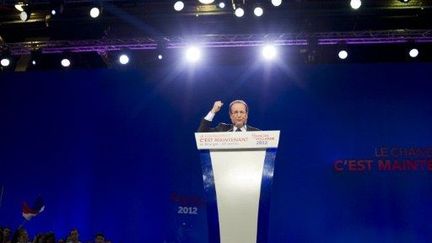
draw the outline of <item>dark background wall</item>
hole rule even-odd
[[[250,105],[249,123],[264,130],[282,130],[276,164],[270,218],[269,242],[428,242],[432,237],[432,216],[431,171],[418,168],[414,171],[378,170],[377,163],[380,158],[375,151],[380,148],[432,148],[432,113],[430,64],[408,64],[269,66],[256,64],[240,66],[222,66],[186,68],[170,67],[139,70],[89,70],[54,72],[0,73],[0,183],[4,188],[0,214],[0,225],[8,225],[14,228],[22,223],[21,206],[23,201],[31,202],[40,194],[46,201],[46,212],[24,224],[31,234],[52,230],[62,237],[73,227],[79,228],[82,240],[90,239],[94,233],[102,231],[114,242],[207,242],[206,214],[198,152],[195,147],[193,133],[216,99],[229,103],[233,99],[245,99]],[[335,160],[372,160],[372,170],[361,170],[359,162],[350,168],[346,163],[340,172],[335,170]],[[432,159],[430,155],[412,154],[408,156],[389,156],[384,159],[412,160]],[[179,207],[196,207],[198,214],[179,214]],[[225,107],[215,120],[228,121],[228,115]]]

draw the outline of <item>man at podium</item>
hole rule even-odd
[[[223,123],[219,123],[216,127],[211,127],[211,124],[215,116],[220,110],[223,105],[222,101],[216,101],[213,106],[209,113],[202,119],[199,127],[197,132],[237,132],[256,131],[260,131],[259,129],[251,126],[247,124],[248,114],[248,106],[246,102],[242,100],[235,100],[230,103],[229,108],[229,113],[232,124]]]

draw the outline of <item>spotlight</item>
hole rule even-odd
[[[179,11],[183,10],[184,6],[185,6],[183,2],[184,1],[176,1],[174,5],[174,9],[177,11]]]
[[[414,48],[410,50],[409,53],[410,57],[415,58],[419,55],[419,50],[415,48]]]
[[[360,8],[362,3],[361,0],[351,0],[350,3],[352,9],[356,10]]]
[[[9,66],[11,61],[10,60],[10,59],[6,57],[2,57],[0,61],[0,65],[3,67],[7,67]]]
[[[50,0],[51,10],[51,15],[53,16],[58,14],[62,14],[64,9],[64,0]]]
[[[191,46],[193,47],[188,47],[185,54],[186,56],[186,60],[190,62],[194,63],[200,60],[201,56],[201,52],[199,48],[195,47]]]
[[[243,8],[239,7],[235,9],[235,16],[240,17],[244,16],[244,12]]]
[[[225,8],[225,3],[223,2],[219,2],[219,4],[218,5],[220,9],[221,7],[221,9]]]
[[[100,7],[93,7],[91,8],[89,13],[92,18],[96,18],[100,16],[101,11]]]
[[[214,2],[214,0],[199,0],[200,3],[205,4],[210,4]]]
[[[345,50],[340,50],[338,53],[338,57],[343,60],[347,58],[348,56],[348,52]]]
[[[282,0],[271,0],[272,5],[276,7],[280,6],[282,4]]]
[[[0,46],[0,53],[1,51],[0,60],[0,65],[3,67],[8,67],[11,63],[11,57],[10,50],[6,47],[4,47]]]
[[[398,0],[403,3],[407,3],[411,0]]]
[[[159,40],[158,45],[157,43],[157,48],[155,52],[156,56],[158,60],[162,60],[163,59],[165,54],[166,54],[166,50],[167,42],[164,40]]]
[[[258,17],[262,16],[263,14],[263,8],[259,6],[258,6],[254,8],[254,15]]]
[[[121,54],[119,57],[119,63],[123,65],[125,65],[129,63],[129,59],[128,55],[125,54]]]
[[[69,59],[67,58],[63,58],[61,61],[61,65],[66,68],[69,67],[70,67],[71,63]]]
[[[268,60],[272,60],[276,58],[277,54],[277,51],[274,45],[266,44],[262,49],[262,54],[264,58],[264,59]]]
[[[235,1],[233,0],[233,5],[234,13],[236,17],[240,17],[244,16],[245,13],[244,8],[244,2],[240,1]]]
[[[51,11],[51,15],[56,16],[54,15],[61,14],[63,11],[63,7],[59,7],[61,8],[53,8]]]
[[[41,57],[42,53],[40,49],[36,49],[31,51],[31,63],[33,66],[37,65],[37,64]]]
[[[29,20],[31,13],[28,9],[24,9],[19,15],[21,20],[24,22],[27,22],[25,21]]]

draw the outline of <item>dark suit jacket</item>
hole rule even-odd
[[[197,132],[225,132],[232,131],[233,129],[233,124],[219,123],[216,127],[212,128],[211,126],[211,122],[204,119],[202,119],[202,120],[199,127]],[[247,131],[260,131],[259,129],[251,126],[247,124]]]

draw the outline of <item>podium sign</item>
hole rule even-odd
[[[277,148],[278,144],[279,135],[279,131],[267,131],[263,132],[261,131],[259,132],[227,132],[199,133],[195,133],[196,143],[197,141],[197,147],[199,150],[204,149],[252,149],[273,148]]]
[[[203,179],[207,202],[207,213],[209,229],[209,242],[216,243],[242,243],[267,242],[267,237],[270,194],[274,168],[274,161],[279,139],[279,131],[261,131],[257,132],[229,132],[207,133],[195,133],[197,147],[201,152],[201,160],[203,172]]]

